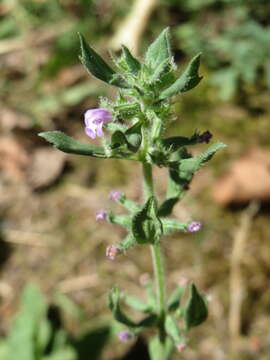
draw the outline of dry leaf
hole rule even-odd
[[[213,197],[215,201],[222,205],[237,204],[245,203],[254,200],[258,200],[262,202],[266,202],[270,201],[270,152],[256,147],[247,154],[232,164],[228,172],[217,181],[213,189]]]

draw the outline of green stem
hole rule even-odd
[[[154,190],[152,172],[151,164],[143,163],[143,169],[144,187],[144,194],[145,200],[154,195]]]
[[[159,307],[159,335],[161,344],[165,347],[165,333],[164,326],[166,310],[165,278],[164,266],[161,249],[160,242],[155,244],[151,245],[151,251],[154,270],[155,279],[156,285],[156,293],[158,301]],[[147,199],[154,194],[154,190],[152,174],[152,168],[150,164],[144,163],[143,164],[144,188],[145,199]]]
[[[164,266],[161,249],[160,243],[153,245],[151,245],[151,250],[152,258],[154,269],[156,284],[157,297],[159,305],[159,332],[161,344],[165,342],[165,332],[164,327],[166,311],[166,304],[165,285]]]

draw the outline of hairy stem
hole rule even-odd
[[[155,244],[151,245],[151,250],[154,272],[156,287],[156,294],[159,306],[159,335],[161,344],[165,345],[165,333],[164,326],[166,310],[165,278],[164,266],[161,249],[160,242]],[[150,164],[144,163],[143,164],[144,188],[145,199],[147,199],[154,194],[154,190],[152,174],[152,168]]]

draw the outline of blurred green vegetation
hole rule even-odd
[[[111,330],[110,326],[104,326],[91,329],[76,335],[70,333],[63,327],[62,313],[66,312],[69,316],[74,318],[83,322],[83,312],[68,298],[61,294],[55,294],[53,302],[49,305],[37,286],[30,283],[23,290],[21,296],[19,310],[13,319],[11,328],[7,337],[0,339],[0,358],[4,360],[12,360],[18,359],[18,353],[21,360],[80,360],[89,359],[93,360],[98,359],[102,350],[108,341],[110,337]]]
[[[264,0],[251,0],[249,1],[237,0],[230,1],[226,0],[198,0],[188,1],[182,1],[181,7],[185,14],[185,21],[174,29],[180,47],[189,54],[199,51],[203,52],[206,65],[211,71],[211,82],[219,87],[219,93],[221,98],[226,100],[238,95],[241,90],[245,95],[250,92],[256,92],[270,89],[270,64],[269,60],[270,50],[270,28],[269,15],[270,13],[269,2]]]

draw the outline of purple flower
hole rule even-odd
[[[107,215],[107,211],[103,209],[99,209],[101,210],[97,210],[96,213],[96,219],[97,221],[101,221],[106,220]]]
[[[86,111],[84,115],[85,129],[86,134],[93,139],[94,139],[98,136],[103,136],[103,133],[102,126],[112,120],[112,115],[108,110],[100,108],[96,109],[90,109]]]
[[[119,331],[118,336],[119,340],[124,343],[128,342],[132,337],[132,335],[129,331],[125,330],[124,330],[120,332]]]
[[[191,232],[196,232],[200,230],[202,225],[201,222],[193,222],[189,224],[188,227],[188,231]]]
[[[207,131],[204,132],[200,135],[198,135],[198,141],[202,143],[209,143],[210,139],[211,141],[212,136],[213,136],[211,132],[207,130]]]
[[[109,199],[114,201],[118,201],[122,195],[122,193],[118,190],[112,190],[109,195]]]
[[[106,250],[106,258],[107,256],[110,260],[114,260],[116,256],[117,255],[119,250],[118,249],[115,245],[111,245],[107,247]]]

